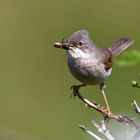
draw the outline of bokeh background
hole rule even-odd
[[[0,0],[0,140],[68,140],[75,139],[80,140],[91,139],[91,137],[84,133],[77,127],[81,124],[93,129],[96,133],[96,129],[92,127],[90,123],[92,119],[99,121],[103,118],[99,113],[91,109],[85,108],[83,103],[77,98],[73,100],[70,97],[70,86],[79,82],[72,77],[67,67],[66,56],[65,51],[53,48],[53,43],[59,41],[63,38],[67,39],[71,34],[71,33],[80,29],[87,29],[95,43],[102,47],[107,47],[112,44],[115,40],[123,36],[131,38],[135,40],[135,44],[128,49],[139,49],[140,43],[140,15],[140,1],[136,0],[119,0],[115,1],[109,0],[105,1],[93,0],[81,1],[83,0],[69,0],[71,1],[62,0]],[[107,85],[106,93],[113,113],[129,115],[131,117],[137,117],[131,106],[131,99],[135,99],[140,102],[140,91],[131,87],[130,81],[134,79],[138,79],[139,67],[140,66],[123,68],[114,64],[113,73],[106,83]],[[104,105],[103,98],[98,87],[87,87],[81,90],[86,97],[99,103]],[[117,135],[124,126],[120,124],[114,135]],[[114,122],[108,124],[113,128],[117,126]]]

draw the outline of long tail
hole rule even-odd
[[[134,40],[133,40],[126,38],[120,38],[120,39],[116,41],[116,42],[112,44],[112,46],[107,49],[112,53],[113,58],[114,57],[118,55],[131,45],[133,44]]]

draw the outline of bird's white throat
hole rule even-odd
[[[69,50],[67,51],[68,55],[69,56],[76,59],[79,58],[86,59],[90,57],[90,55],[84,52],[80,49],[79,48],[75,48],[71,50]]]

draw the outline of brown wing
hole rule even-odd
[[[105,70],[108,71],[112,66],[112,54],[106,49],[105,49],[101,60],[102,62],[105,66]]]

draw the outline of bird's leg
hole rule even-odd
[[[71,97],[74,97],[72,98],[76,97],[77,93],[78,93],[80,88],[87,85],[83,84],[80,84],[82,85],[74,85],[70,87],[72,88],[70,88],[72,91]]]
[[[108,103],[105,93],[104,88],[105,90],[106,86],[104,83],[100,85],[100,88],[103,95],[103,97],[107,107],[106,109],[103,109],[103,112],[107,113],[109,117],[110,116],[111,116],[112,113],[111,113],[109,104]]]

